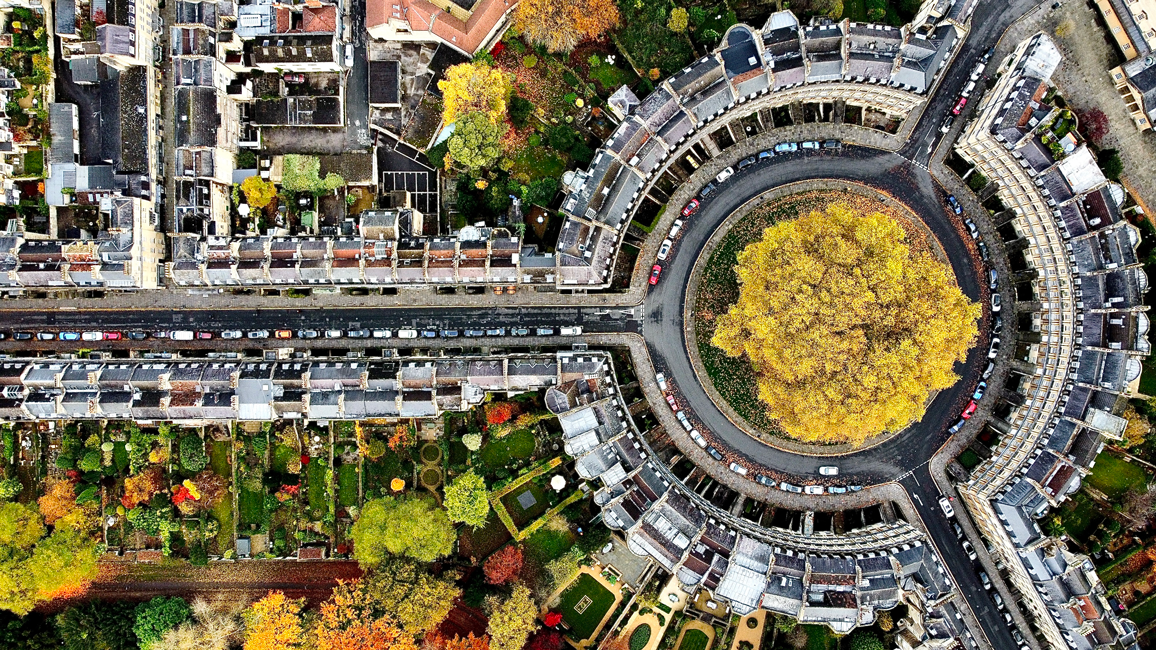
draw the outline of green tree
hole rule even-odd
[[[249,205],[253,208],[258,209],[266,207],[277,194],[276,186],[271,182],[267,181],[262,178],[257,173],[244,179],[241,184],[241,189],[244,194]]]
[[[341,176],[334,173],[329,173],[323,178],[319,177],[320,167],[320,159],[315,156],[288,154],[283,157],[282,185],[283,189],[292,192],[308,193],[316,195],[330,192],[344,185],[345,181]]]
[[[677,7],[672,10],[666,27],[672,32],[681,34],[686,32],[688,25],[688,13],[686,9],[681,7]]]
[[[456,585],[458,574],[451,572],[436,576],[414,562],[405,560],[393,560],[381,565],[362,580],[361,588],[371,597],[376,606],[399,624],[410,634],[421,635],[437,628],[446,618],[453,607],[455,599],[463,593]]]
[[[1105,149],[1100,152],[1098,156],[1098,162],[1105,176],[1110,180],[1118,182],[1124,170],[1124,166],[1117,150],[1113,149]]]
[[[66,588],[90,579],[96,573],[96,544],[92,534],[91,517],[87,509],[77,509],[57,521],[51,534],[45,536],[47,529],[35,506],[16,503],[5,503],[0,509],[0,608],[22,615],[27,613],[39,602]]]
[[[454,529],[445,512],[430,498],[412,496],[398,499],[387,497],[367,502],[352,530],[355,557],[362,566],[375,566],[387,559],[387,554],[402,555],[425,562],[430,562],[451,552],[455,539]]]
[[[99,601],[93,600],[78,606],[70,607],[57,616],[57,624],[62,640],[63,650],[137,650],[138,641],[133,629],[135,620],[135,609],[133,604],[123,601]]]
[[[35,506],[11,502],[0,505],[0,546],[24,552],[30,551],[35,544],[39,542],[47,531],[42,518]]]
[[[490,509],[488,498],[488,492],[483,478],[472,470],[461,475],[445,487],[445,505],[449,517],[451,521],[464,523],[476,529],[485,526]]]
[[[141,650],[161,649],[160,643],[164,635],[170,630],[191,619],[191,611],[187,602],[179,597],[157,597],[136,606],[133,630],[138,640]]]
[[[557,178],[552,177],[546,177],[531,182],[524,193],[523,200],[526,205],[538,205],[548,207],[558,190],[559,183]]]
[[[475,173],[493,165],[501,155],[500,141],[507,129],[505,122],[493,122],[483,113],[475,112],[459,117],[456,122],[455,130],[447,141],[448,152],[445,158],[447,166],[456,164],[468,172]]]
[[[850,646],[851,650],[885,650],[883,643],[877,634],[868,630],[860,630],[851,635],[850,642]]]
[[[528,588],[520,584],[516,584],[508,598],[496,606],[490,616],[487,631],[491,638],[490,645],[491,650],[522,650],[528,637],[537,627],[537,615],[538,611]]]
[[[54,624],[42,615],[34,613],[21,617],[11,613],[0,611],[0,647],[9,650],[58,650],[61,646],[61,640]]]
[[[513,95],[510,100],[508,111],[508,115],[511,122],[516,128],[523,128],[529,123],[529,119],[534,109],[533,103],[528,100],[517,95]]]
[[[205,453],[205,444],[203,439],[198,435],[194,434],[190,434],[181,439],[179,447],[180,451],[180,459],[181,465],[186,471],[194,473],[201,471],[208,464],[208,459]]]
[[[736,271],[740,285],[739,299],[719,321],[711,342],[731,356],[746,356],[758,377],[758,396],[784,432],[806,442],[859,444],[880,432],[898,430],[922,416],[929,393],[955,384],[954,363],[963,360],[976,339],[980,306],[968,300],[955,284],[949,269],[929,254],[912,252],[900,224],[882,214],[861,214],[841,203],[765,230],[763,238],[739,253]]]
[[[16,498],[22,492],[23,488],[19,479],[14,478],[0,479],[0,500],[10,500]]]

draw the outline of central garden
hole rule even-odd
[[[759,434],[791,438],[807,444],[860,444],[880,434],[899,431],[920,418],[932,392],[951,386],[958,378],[951,370],[976,340],[980,307],[967,299],[955,284],[950,267],[940,260],[938,245],[914,215],[883,199],[852,191],[807,191],[765,202],[725,230],[708,256],[697,285],[692,287],[697,352],[710,381],[729,406]]]

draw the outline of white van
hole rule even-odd
[[[398,331],[398,338],[405,339],[414,339],[418,337],[418,331],[411,329],[402,329]]]
[[[579,336],[582,334],[583,330],[581,326],[574,326],[572,327],[564,327],[560,328],[560,332],[562,336]]]
[[[194,339],[194,334],[192,331],[182,330],[180,331],[173,331],[171,335],[171,340],[184,341],[190,341]]]

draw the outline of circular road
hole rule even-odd
[[[986,305],[979,340],[968,353],[966,361],[954,367],[961,379],[935,396],[920,420],[881,444],[837,455],[823,455],[819,446],[816,455],[796,453],[761,442],[730,421],[707,394],[690,362],[685,324],[687,292],[695,266],[706,243],[731,214],[748,201],[773,188],[795,182],[813,180],[844,180],[858,183],[890,195],[910,208],[942,245],[962,292],[977,303],[982,298],[981,270],[947,204],[947,195],[923,168],[895,154],[865,147],[846,146],[838,152],[780,154],[736,173],[703,202],[697,213],[685,219],[681,234],[663,269],[661,279],[645,299],[646,312],[643,332],[657,371],[665,374],[690,419],[704,437],[730,460],[739,460],[774,479],[789,480],[798,476],[817,481],[820,465],[838,465],[840,484],[874,485],[896,479],[924,463],[950,438],[949,431],[969,399],[986,356]]]

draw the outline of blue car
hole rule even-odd
[[[962,213],[962,206],[953,195],[948,195],[948,201],[951,206],[953,210],[957,215]]]
[[[59,339],[63,341],[76,341],[80,340],[81,336],[78,332],[61,332],[59,335]]]

